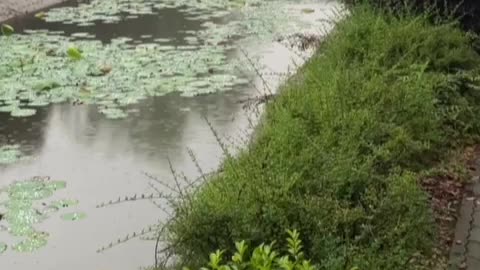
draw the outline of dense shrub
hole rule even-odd
[[[429,12],[432,15],[437,19],[447,19],[456,18],[464,30],[469,31],[480,32],[480,22],[478,19],[480,15],[480,2],[477,0],[343,0],[348,4],[369,3],[386,10],[396,10],[402,12],[406,7],[412,11],[419,13]]]
[[[417,183],[418,175],[442,159],[447,149],[475,138],[479,131],[480,95],[477,68],[480,58],[471,46],[472,41],[460,30],[451,25],[432,25],[423,17],[402,16],[398,17],[377,13],[370,8],[358,7],[336,27],[314,57],[283,88],[279,97],[268,106],[263,122],[255,139],[249,147],[237,156],[225,159],[223,173],[211,179],[177,209],[176,216],[169,228],[173,248],[186,264],[197,265],[216,248],[232,250],[234,240],[244,239],[251,245],[283,239],[284,228],[296,228],[302,235],[306,254],[321,269],[357,269],[380,270],[411,269],[408,261],[413,254],[428,253],[434,239],[435,230],[426,197]]]

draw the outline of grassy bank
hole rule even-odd
[[[224,173],[213,178],[176,209],[176,216],[169,228],[172,246],[186,264],[203,263],[210,252],[218,248],[234,250],[233,241],[245,239],[250,246],[285,238],[285,229],[296,229],[301,233],[305,254],[321,269],[412,269],[417,266],[408,262],[413,256],[428,255],[435,242],[436,229],[429,207],[428,199],[418,183],[419,177],[444,159],[449,151],[475,140],[480,130],[480,80],[478,68],[480,57],[472,48],[470,38],[451,24],[431,25],[425,17],[409,16],[394,17],[363,6],[354,9],[349,17],[341,22],[322,45],[314,57],[283,88],[279,97],[267,106],[265,117],[252,144],[236,157],[227,158],[224,163]]]

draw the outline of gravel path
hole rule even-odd
[[[58,3],[65,1],[66,0],[0,0],[0,22],[2,22],[16,16],[36,11]]]

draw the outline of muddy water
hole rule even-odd
[[[252,94],[253,89],[239,89],[229,92],[191,98],[181,97],[176,94],[149,99],[139,104],[129,107],[129,118],[115,121],[106,119],[94,106],[64,104],[50,106],[39,110],[36,115],[24,118],[11,118],[8,113],[0,113],[0,144],[20,144],[31,158],[15,164],[0,167],[0,186],[35,176],[47,176],[67,182],[67,188],[56,193],[52,199],[72,198],[80,200],[80,204],[74,208],[89,215],[86,219],[69,223],[57,216],[51,217],[35,227],[50,234],[47,246],[33,253],[21,253],[9,251],[0,256],[0,269],[77,270],[113,269],[118,270],[136,269],[140,266],[147,266],[153,263],[154,243],[150,241],[134,240],[101,253],[95,251],[128,233],[141,230],[145,226],[166,218],[164,213],[148,201],[136,202],[98,209],[97,204],[120,196],[154,192],[149,186],[150,181],[142,172],[148,172],[167,182],[172,179],[167,160],[169,158],[177,170],[193,177],[198,174],[187,151],[191,147],[204,171],[214,170],[222,158],[222,151],[204,119],[208,119],[222,136],[238,139],[248,128],[247,114],[238,101]],[[141,42],[141,36],[148,34],[155,38],[172,38],[171,45],[182,44],[183,30],[199,30],[199,22],[188,21],[179,10],[169,9],[160,11],[157,15],[148,15],[114,24],[99,24],[93,27],[79,27],[57,23],[44,23],[29,16],[9,21],[17,30],[34,29],[62,30],[68,35],[77,32],[89,32],[105,43],[116,37],[129,37]],[[0,239],[10,244],[16,243],[6,232],[0,232]]]

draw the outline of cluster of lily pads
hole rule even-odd
[[[91,35],[87,33],[76,33],[69,37],[63,36],[59,33],[45,30],[31,30],[21,34],[0,36],[0,112],[8,112],[14,117],[25,117],[36,113],[36,107],[59,102],[72,102],[76,104],[93,104],[98,106],[100,112],[113,119],[127,117],[126,107],[148,97],[163,95],[172,92],[181,92],[185,97],[230,90],[236,86],[248,83],[247,77],[237,70],[245,67],[240,62],[226,56],[235,49],[233,39],[250,38],[271,38],[288,30],[295,18],[284,9],[278,7],[286,1],[254,1],[250,0],[238,2],[227,0],[93,0],[78,6],[56,8],[37,16],[47,21],[59,21],[81,25],[104,21],[116,22],[127,16],[135,16],[154,12],[158,9],[173,7],[183,9],[192,16],[211,20],[204,23],[201,31],[191,31],[185,39],[185,45],[179,46],[166,45],[162,40],[136,45],[128,38],[115,38],[108,44],[89,39]],[[237,7],[236,15],[223,22],[218,22],[214,19],[229,13],[232,7]]]
[[[70,207],[78,204],[78,200],[59,200],[48,203],[42,201],[52,196],[58,190],[66,187],[66,183],[62,181],[53,181],[48,178],[35,177],[24,181],[16,182],[0,190],[0,195],[5,193],[7,197],[6,201],[0,203],[1,208],[4,213],[0,213],[0,233],[3,229],[14,238],[17,242],[10,249],[21,252],[32,252],[46,245],[49,234],[46,232],[35,230],[34,225],[39,223],[48,218],[50,214],[57,212],[61,209]],[[61,216],[65,220],[77,220],[85,217],[84,213],[67,213]],[[0,254],[6,251],[7,247],[6,243],[0,242]]]
[[[54,35],[39,31],[29,35],[16,35],[0,38],[1,47],[0,54],[0,111],[11,112],[11,116],[27,116],[35,113],[35,107],[58,102],[73,101],[78,103],[95,104],[99,106],[99,110],[111,118],[118,118],[126,116],[122,108],[150,96],[157,96],[176,91],[189,95],[194,95],[231,89],[234,85],[245,82],[228,72],[232,67],[226,63],[225,48],[220,46],[189,46],[177,47],[154,44],[143,44],[136,46],[127,43],[127,38],[117,39],[106,45],[98,41],[76,41],[74,45],[70,38]],[[76,50],[81,55],[73,56]]]
[[[227,15],[229,9],[246,3],[242,0],[235,1],[229,0],[134,0],[93,0],[86,3],[81,3],[77,6],[73,7],[62,7],[51,9],[49,12],[38,16],[48,22],[61,22],[65,24],[76,24],[80,26],[89,26],[94,24],[99,21],[106,23],[115,23],[127,18],[135,18],[142,15],[155,14],[156,10],[171,8],[180,9],[190,16],[191,20],[196,19],[201,20],[221,17]]]

